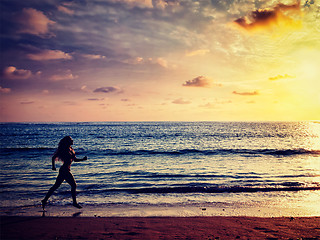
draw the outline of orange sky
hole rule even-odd
[[[83,121],[231,121],[320,120],[320,25],[319,16],[320,4],[316,1],[290,1],[256,0],[212,1],[118,0],[79,2],[66,1],[55,4],[48,0],[35,1],[2,0],[1,4],[1,35],[0,122],[26,122]]]

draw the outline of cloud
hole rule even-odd
[[[136,7],[143,8],[153,8],[152,0],[110,0],[111,2],[118,3],[123,3],[127,5],[128,7],[132,8]]]
[[[64,3],[63,5],[59,5],[58,8],[59,11],[69,15],[73,15],[74,14],[74,10],[72,10],[67,7],[66,6]]]
[[[102,101],[105,99],[103,98],[90,98],[86,100],[90,101]]]
[[[17,80],[22,80],[30,78],[32,76],[32,72],[30,70],[18,69],[17,68],[13,66],[8,66],[10,67],[6,67],[4,71],[4,76],[6,79]]]
[[[127,104],[124,106],[131,107],[137,106],[137,104]]]
[[[121,88],[117,87],[109,86],[111,87],[102,87],[98,88],[93,91],[95,93],[121,93],[124,91]]]
[[[172,5],[170,6],[174,5],[178,5],[180,3],[178,2],[170,2],[166,0],[153,0],[152,3],[153,3],[153,7],[159,9],[164,9],[169,6]]]
[[[210,50],[208,49],[198,49],[200,50],[190,51],[192,52],[187,52],[186,55],[187,57],[198,56],[200,56],[198,55],[202,56],[210,52]]]
[[[31,54],[27,54],[27,57],[32,60],[38,61],[51,60],[56,60],[63,59],[68,60],[72,59],[72,56],[69,54],[59,50],[42,50],[38,53]]]
[[[166,59],[160,57],[158,58],[149,58],[145,59],[141,57],[137,57],[132,59],[127,59],[123,61],[124,63],[136,65],[141,64],[151,64],[158,65],[164,68],[168,68],[169,66],[167,60],[164,60]]]
[[[232,93],[237,95],[248,96],[255,96],[260,94],[259,91],[247,92],[241,92],[233,91]]]
[[[296,17],[301,15],[300,4],[300,0],[296,4],[288,5],[283,4],[279,3],[274,8],[268,9],[260,9],[253,11],[249,15],[235,20],[234,23],[244,29],[250,31],[269,29],[282,26],[286,28],[296,28],[301,26],[301,21]]]
[[[182,105],[186,104],[190,104],[191,102],[187,100],[185,100],[181,98],[177,99],[173,101],[172,102],[172,103],[177,104],[184,104]]]
[[[32,101],[23,101],[19,103],[25,105],[31,104],[34,104],[36,102]]]
[[[104,59],[107,57],[105,56],[100,55],[96,54],[98,55],[92,54],[82,54],[82,58],[83,57],[87,59],[94,60],[100,59]]]
[[[166,60],[162,58],[158,58],[154,60],[154,62],[162,67],[167,68],[168,66],[168,64]]]
[[[20,26],[18,33],[23,33],[35,35],[42,37],[49,37],[53,36],[53,34],[49,32],[49,26],[55,24],[55,22],[47,18],[42,12],[32,8],[24,8],[21,13],[17,14],[15,20]]]
[[[191,80],[186,81],[183,85],[183,86],[190,87],[210,87],[212,81],[207,78],[203,76],[199,76]]]
[[[179,1],[157,0],[109,0],[110,2],[117,3],[121,3],[126,5],[127,7],[132,8],[144,8],[149,9],[154,8],[163,10],[169,6],[172,6],[179,5]]]
[[[255,2],[253,1],[244,1],[236,0],[238,1],[234,1],[230,2],[230,5],[225,4],[226,9],[221,11],[226,11],[231,14],[234,15],[238,15],[238,16],[242,13],[246,13],[255,8]]]
[[[141,57],[135,57],[137,58],[127,59],[122,61],[123,63],[135,65],[138,64],[143,64],[145,62],[143,58]]]
[[[78,102],[70,101],[64,101],[63,103],[70,106],[74,106],[78,105]]]
[[[54,75],[49,78],[49,80],[54,81],[70,80],[72,80],[78,78],[78,76],[77,75],[73,75],[71,72],[71,70],[67,70],[65,73],[59,74]]]
[[[212,108],[216,108],[216,104],[215,103],[211,103],[209,102],[203,105],[200,105],[200,107],[212,109]]]
[[[278,75],[274,77],[269,77],[269,80],[273,81],[278,80],[290,78],[294,78],[294,77],[287,74],[283,75]]]
[[[10,93],[11,91],[11,89],[9,88],[4,88],[0,86],[0,93]]]
[[[207,108],[216,108],[220,105],[230,104],[233,102],[230,100],[219,100],[217,99],[213,102],[207,102],[206,104],[200,105],[200,107]]]

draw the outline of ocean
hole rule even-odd
[[[77,195],[79,203],[83,206],[82,215],[125,216],[148,216],[153,215],[164,216],[239,215],[262,216],[320,216],[320,121],[307,121],[303,122],[94,122],[72,123],[0,123],[0,215],[36,215],[41,213],[40,202],[54,182],[58,172],[51,170],[51,158],[61,138],[68,135],[74,139],[73,147],[78,158],[88,156],[88,161],[72,163],[71,170],[77,182]],[[70,187],[66,182],[50,198],[46,211],[51,216],[77,211],[72,206]],[[61,162],[56,162],[57,168],[61,167]]]

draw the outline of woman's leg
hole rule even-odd
[[[68,172],[66,175],[65,180],[69,183],[71,187],[71,191],[73,202],[73,206],[79,208],[83,208],[77,203],[76,196],[76,186],[77,188],[75,180],[71,172]]]
[[[64,176],[63,176],[60,171],[55,183],[49,190],[45,197],[41,202],[42,202],[42,208],[44,209],[45,206],[48,200],[55,190],[61,185],[64,180]]]

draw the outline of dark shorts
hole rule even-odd
[[[56,184],[58,184],[60,185],[64,180],[70,184],[72,188],[73,187],[76,187],[76,183],[74,178],[68,167],[62,166],[59,170],[59,174],[56,180]]]

